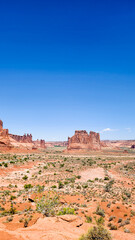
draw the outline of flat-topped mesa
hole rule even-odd
[[[68,141],[67,151],[68,150],[100,150],[101,148],[100,137],[99,133],[97,133],[92,131],[91,130],[89,135],[85,130],[84,130],[76,130],[74,135],[70,138],[69,136]]]

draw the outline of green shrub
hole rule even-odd
[[[44,185],[37,185],[36,188],[36,190],[40,193],[44,191]]]
[[[110,177],[106,176],[105,175],[104,180],[109,180],[109,178]]]
[[[60,163],[60,168],[64,167],[64,163],[62,163],[61,165]]]
[[[64,185],[60,180],[58,183],[58,188],[60,189],[64,187]]]
[[[25,184],[24,187],[25,189],[29,189],[34,187],[30,184]]]
[[[101,217],[97,218],[99,219],[95,218],[97,226],[98,225],[104,225],[105,220],[104,219],[102,216]]]
[[[10,200],[12,200],[16,199],[16,196],[12,196],[14,195],[10,196]]]
[[[49,167],[45,166],[44,165],[44,169],[47,169]]]
[[[92,217],[91,216],[87,216],[86,214],[85,218],[86,216],[86,221],[87,223],[91,223],[92,221]]]
[[[101,206],[97,206],[96,213],[96,214],[101,216],[104,217],[105,217],[105,215],[104,210],[99,207]]]
[[[7,217],[6,222],[11,222],[13,220],[13,216],[9,216],[11,217]]]
[[[117,230],[117,226],[112,224],[110,224],[110,230]]]
[[[81,176],[79,175],[75,177],[78,179],[81,179]]]
[[[41,213],[47,217],[51,216],[55,216],[56,212],[57,212],[57,208],[59,203],[59,199],[58,195],[57,195],[54,193],[49,192],[46,196],[44,196],[38,201],[37,202],[36,206],[36,210]]]
[[[60,215],[73,214],[74,215],[75,214],[75,210],[72,208],[66,207],[68,208],[63,208],[62,210],[58,212],[58,215]]]
[[[6,163],[4,163],[4,167],[8,167],[8,164]]]
[[[24,222],[24,227],[28,227],[28,219],[25,219]]]
[[[28,176],[26,174],[25,176],[21,178],[24,180],[27,180],[28,178]]]
[[[105,192],[110,192],[111,189],[113,184],[114,184],[114,180],[110,180],[105,186]]]
[[[112,238],[111,239],[111,234],[105,229],[101,226],[95,226],[91,228],[86,235],[82,235],[80,239],[81,240],[111,240]]]

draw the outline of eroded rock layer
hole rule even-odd
[[[78,131],[79,130],[75,131],[75,132],[74,136],[68,138],[68,145],[67,149],[70,150],[100,150],[101,148],[100,137],[99,133],[97,133],[92,131],[91,130],[89,134],[84,130],[80,130]]]
[[[22,136],[13,134],[9,134],[9,133],[8,129],[3,129],[3,123],[1,119],[0,122],[0,149],[3,149],[5,147],[11,148],[12,147],[18,147],[16,148],[20,147],[29,149],[40,148],[46,148],[45,144],[45,140],[39,140],[33,141],[32,138],[32,134],[25,134]]]
[[[27,143],[32,143],[32,135],[30,134],[24,134],[23,136],[11,134],[9,134],[10,136],[11,137],[18,142]]]
[[[8,129],[3,129],[3,123],[0,119],[0,148],[2,149],[6,147],[10,148],[11,146],[9,138]]]

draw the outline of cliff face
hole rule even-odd
[[[75,131],[75,132],[74,136],[68,138],[68,145],[67,150],[100,150],[101,148],[100,137],[99,133],[93,132],[92,131],[88,134],[85,130],[80,130],[82,131]]]
[[[45,140],[41,140],[33,141],[32,139],[32,135],[30,134],[24,134],[23,136],[11,134],[9,134],[8,129],[3,129],[3,123],[0,119],[0,148],[7,147],[20,147],[27,148],[31,149],[35,147],[36,148],[46,148],[45,144]]]
[[[3,129],[3,123],[0,119],[0,148],[2,148],[2,149],[6,147],[9,148],[11,147],[9,138],[8,129]]]
[[[0,136],[3,137],[8,137],[8,129],[3,129],[3,123],[0,119]]]
[[[11,137],[18,142],[27,143],[32,143],[32,135],[30,134],[24,134],[23,136],[11,134],[9,134],[10,136]]]
[[[46,148],[45,141],[46,140],[41,140],[43,139],[39,140],[33,141],[34,145],[34,147],[39,148]]]

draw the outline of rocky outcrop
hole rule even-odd
[[[46,148],[45,141],[46,140],[41,140],[43,139],[39,140],[33,141],[34,143],[34,147],[37,148]]]
[[[22,136],[19,135],[9,134],[10,136],[11,137],[18,142],[25,143],[32,143],[33,142],[32,139],[32,135],[30,134],[25,134]]]
[[[0,122],[0,133],[3,129],[3,123],[1,119]]]
[[[10,148],[11,147],[9,138],[8,129],[3,129],[3,123],[0,119],[0,149],[2,149],[6,147],[6,148]]]
[[[3,129],[3,123],[0,119],[0,136],[4,137],[8,137],[8,129]]]
[[[3,129],[3,123],[0,119],[0,148],[4,146],[9,147],[13,147],[26,148],[30,149],[37,148],[46,148],[45,144],[45,140],[41,140],[33,141],[32,138],[32,134],[25,134],[22,136],[13,134],[9,134],[8,129]]]
[[[80,130],[78,131],[79,130],[75,131],[75,132],[74,136],[68,138],[68,143],[67,150],[100,150],[101,148],[100,137],[99,133],[93,132],[92,130],[89,134],[84,130]]]

